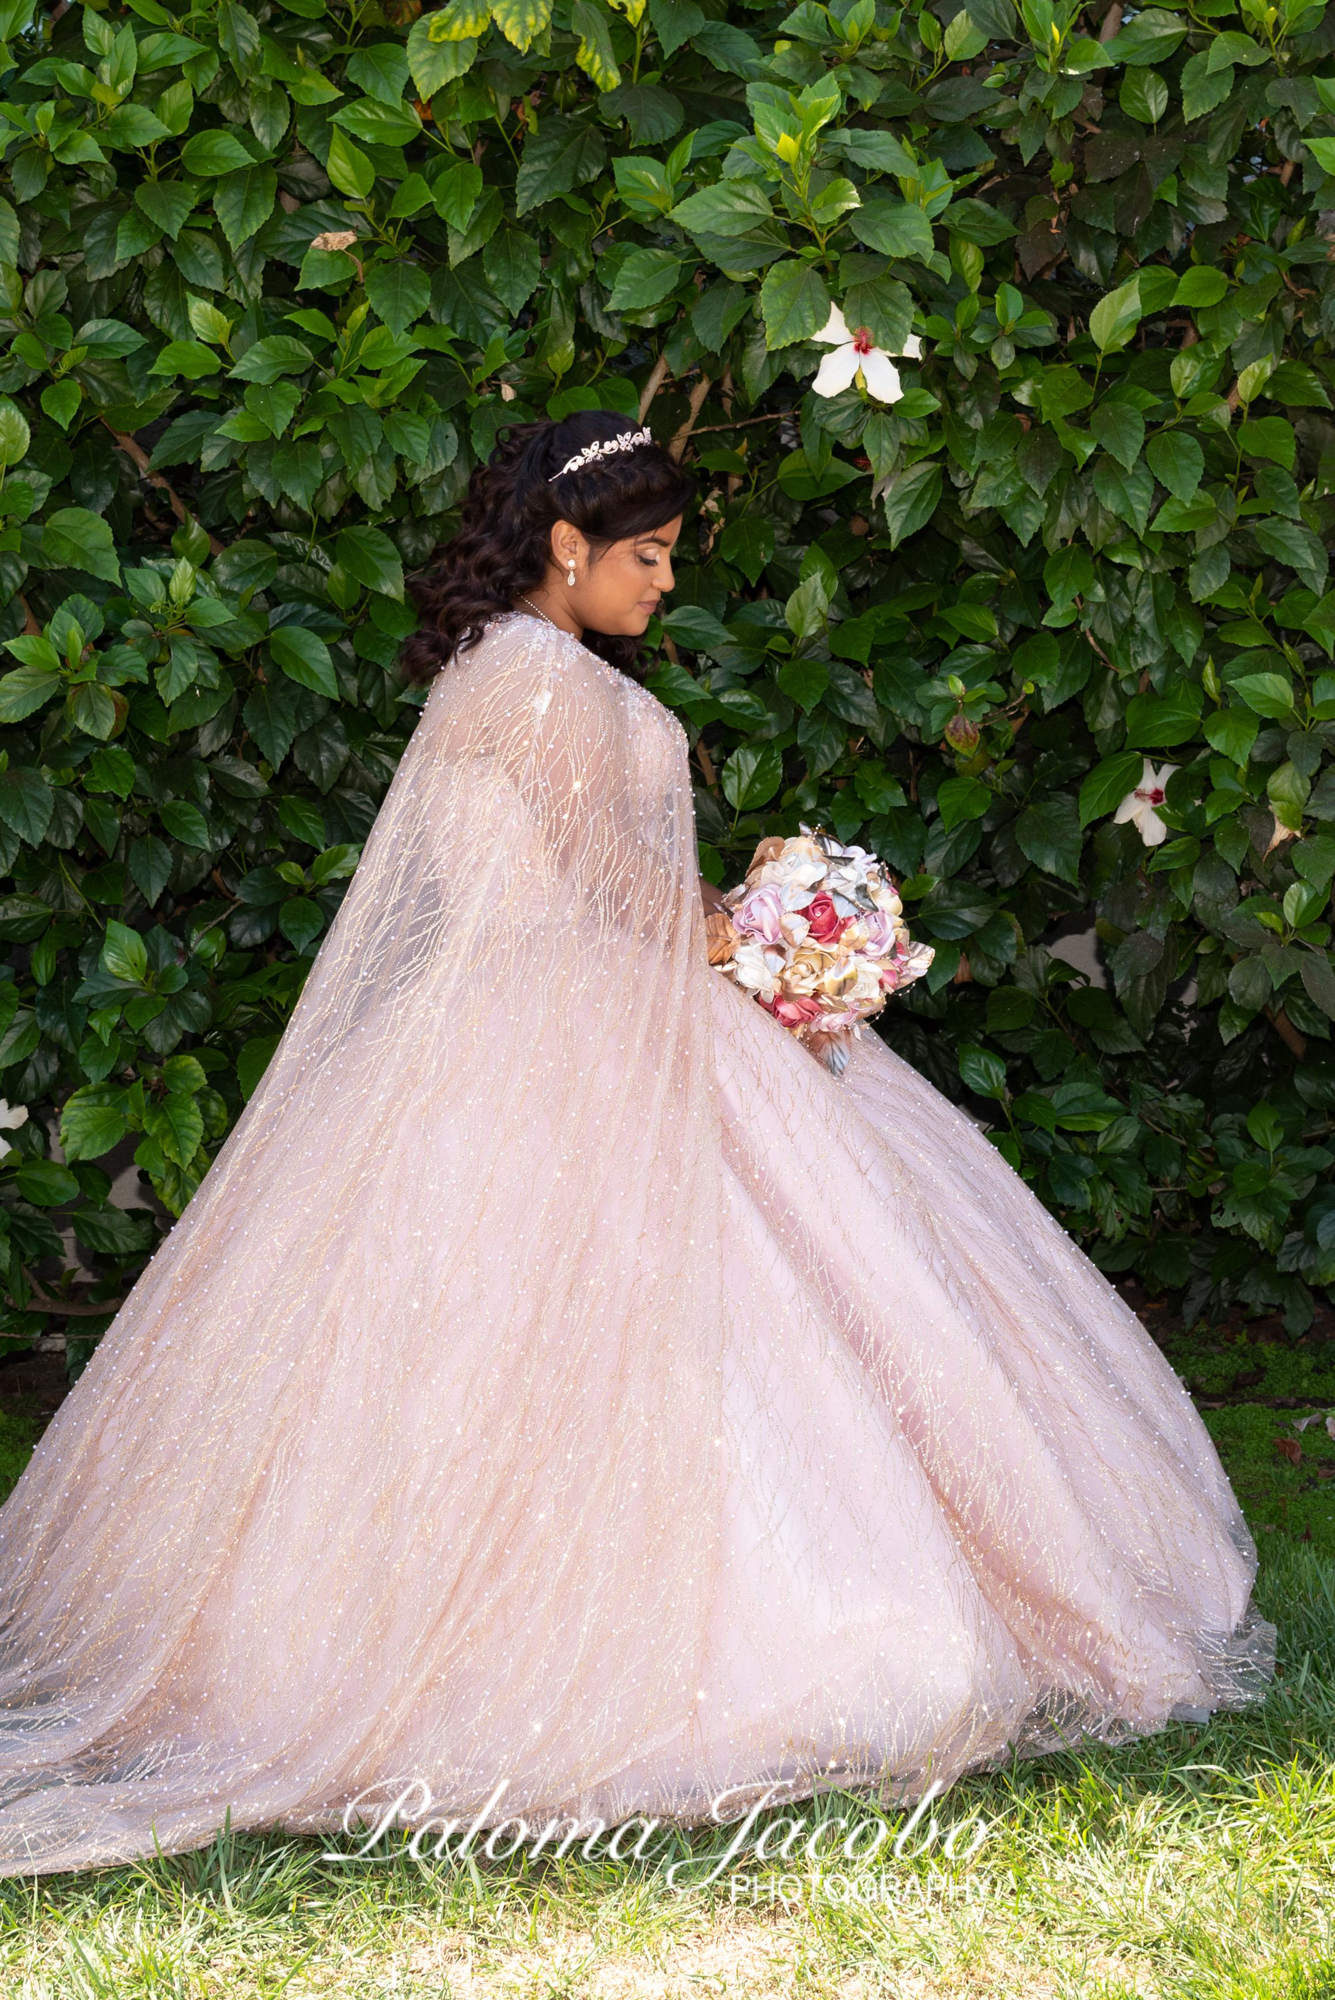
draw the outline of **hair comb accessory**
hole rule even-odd
[[[566,462],[555,475],[551,476],[547,484],[569,473],[580,470],[604,458],[640,445],[652,443],[652,434],[647,426],[636,431],[621,434],[611,439],[593,442]]]

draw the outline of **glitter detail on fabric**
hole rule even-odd
[[[221,1827],[327,1832],[366,1787],[421,1779],[442,1814],[522,1815],[703,1820],[724,1788],[874,1782],[890,1800],[1083,1737],[1116,1743],[1192,1712],[1259,1701],[1273,1667],[1275,1630],[1249,1606],[1257,1552],[1199,1414],[1144,1328],[969,1120],[870,1034],[837,1079],[707,962],[685,732],[651,694],[539,620],[511,613],[433,682],[350,886],[269,1067],[186,1212],[149,1262],[0,1512],[0,1872],[44,1872],[206,1845]]]

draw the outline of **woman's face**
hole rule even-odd
[[[553,532],[553,553],[561,567],[549,586],[583,627],[608,635],[640,636],[659,607],[660,598],[674,587],[671,557],[682,528],[681,515],[644,534],[613,542],[595,554],[583,536],[568,523],[560,523]],[[568,582],[570,560],[573,555],[576,580],[573,588]]]

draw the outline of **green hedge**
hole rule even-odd
[[[469,472],[507,421],[597,405],[647,415],[702,476],[651,684],[692,733],[705,872],[734,878],[757,836],[816,819],[879,850],[902,876],[913,929],[938,947],[932,975],[882,1017],[892,1044],[991,1123],[1000,1146],[1104,1268],[1184,1291],[1188,1318],[1237,1298],[1302,1330],[1335,1271],[1329,893],[1335,869],[1335,609],[1325,547],[1335,490],[1335,18],[1304,0],[1089,11],[1044,0],[776,7],[715,0],[460,0],[423,15],[414,1],[71,5],[0,0],[5,133],[0,220],[0,634],[14,660],[0,684],[2,1094],[30,1111],[0,1169],[9,1258],[3,1335],[41,1328],[29,1276],[70,1223],[100,1272],[83,1304],[113,1301],[152,1246],[154,1218],[109,1207],[105,1158],[127,1135],[166,1208],[180,1213],[263,1068],[352,870],[423,696],[395,674],[410,574],[450,532]],[[901,361],[901,399],[813,392],[831,305]],[[1110,983],[1092,984],[1048,948],[1078,922],[1096,922]],[[1150,760],[1171,765],[1157,846],[1151,820],[1114,816]]]

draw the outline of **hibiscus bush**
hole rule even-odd
[[[1335,873],[1335,608],[1325,547],[1335,505],[1335,18],[1309,0],[1083,8],[1074,0],[832,0],[459,0],[423,13],[417,0],[0,0],[0,642],[0,785],[4,1289],[0,1335],[21,1340],[54,1323],[95,1336],[169,1216],[181,1212],[264,1067],[340,899],[422,700],[394,664],[413,617],[406,581],[451,531],[469,472],[508,421],[597,405],[642,415],[700,476],[671,611],[652,633],[652,687],[689,728],[705,872],[735,882],[759,838],[816,824],[887,859],[933,968],[880,1017],[892,1045],[988,1122],[998,1145],[1103,1267],[1182,1298],[1187,1315],[1280,1308],[1298,1333],[1335,1275],[1330,887]],[[110,1170],[134,1161],[159,1203],[112,1204]]]

